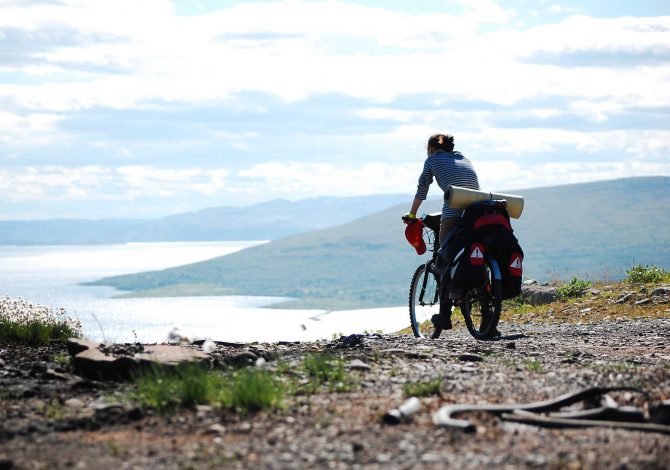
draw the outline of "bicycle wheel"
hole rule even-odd
[[[471,290],[467,291],[460,303],[460,307],[467,327],[471,335],[477,339],[488,339],[494,337],[497,332],[497,327],[500,317],[502,302],[502,288],[501,281],[494,278],[492,266],[487,259],[486,272],[486,279],[483,285]]]
[[[438,289],[439,279],[437,274],[430,270],[426,271],[426,265],[424,264],[417,267],[412,279],[409,294],[409,313],[412,330],[416,337],[438,337],[441,331],[436,330],[431,320],[432,316],[439,313],[439,293]]]

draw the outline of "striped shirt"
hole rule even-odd
[[[438,186],[444,191],[451,185],[478,190],[480,189],[477,175],[470,161],[463,155],[459,152],[448,152],[440,150],[426,158],[423,170],[418,181],[417,192],[415,197],[421,200],[425,200],[427,196],[429,187],[432,182],[434,176],[437,181]],[[445,200],[442,212],[442,218],[455,217],[460,217],[463,211],[459,209],[449,209]]]

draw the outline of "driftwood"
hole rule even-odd
[[[650,417],[651,423],[642,410],[630,407],[619,407],[610,398],[605,406],[588,410],[553,413],[547,416],[537,414],[539,413],[557,411],[566,406],[604,396],[608,393],[618,391],[630,391],[644,394],[642,390],[626,387],[595,387],[563,395],[553,399],[525,404],[489,404],[481,405],[459,404],[442,406],[433,416],[433,421],[436,425],[458,429],[467,432],[473,432],[476,428],[470,421],[456,418],[455,415],[476,411],[483,411],[498,415],[504,420],[541,426],[562,428],[602,426],[607,427],[670,434],[670,426],[659,422],[660,413]],[[664,404],[652,409],[660,409],[668,405]]]

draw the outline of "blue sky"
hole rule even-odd
[[[218,205],[246,205],[277,198],[296,199],[316,196],[414,192],[428,136],[438,131],[455,134],[457,148],[472,159],[484,188],[496,191],[644,175],[670,175],[670,5],[660,1],[406,1],[394,0],[174,1],[0,0],[0,219],[36,219],[56,217],[153,217]]]

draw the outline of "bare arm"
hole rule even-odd
[[[421,199],[415,198],[414,198],[410,211],[410,213],[416,215],[417,212],[420,206],[423,201]]]

